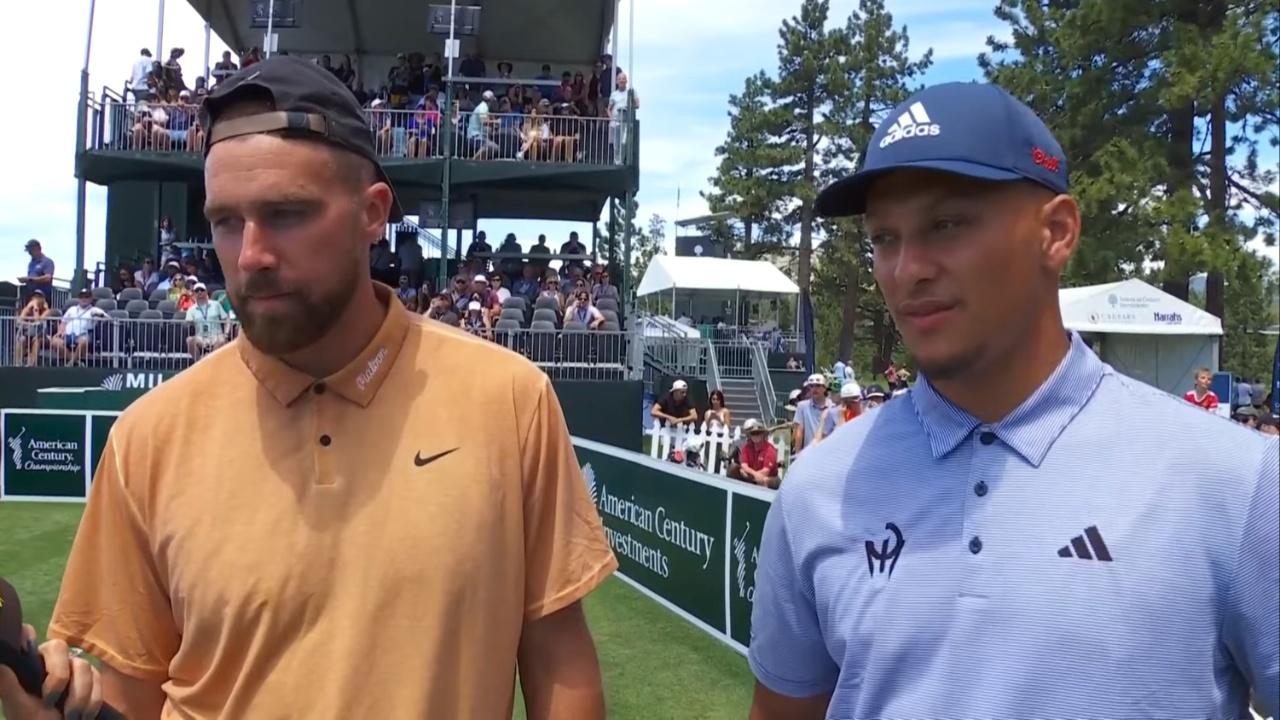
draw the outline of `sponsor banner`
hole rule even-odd
[[[604,525],[607,537],[619,563],[619,575],[633,586],[714,637],[745,654],[749,642],[757,560],[762,528],[774,492],[575,437],[574,443],[587,487]]]
[[[4,442],[3,472],[0,476],[0,497],[32,499],[81,500],[85,498],[88,479],[88,437],[87,416],[79,413],[6,412],[0,413],[0,428]]]

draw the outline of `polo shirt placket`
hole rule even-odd
[[[993,551],[998,554],[998,544],[1006,539],[987,535],[998,526],[998,518],[991,518],[991,503],[985,492],[981,497],[973,489],[997,475],[997,468],[1009,460],[998,438],[989,426],[980,425],[970,434],[968,442],[969,448],[957,448],[957,452],[966,450],[971,453],[968,477],[964,491],[963,528],[959,543],[966,562],[959,590],[960,597],[987,598],[991,589],[990,564]]]

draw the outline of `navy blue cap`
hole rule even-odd
[[[997,85],[963,82],[935,85],[917,92],[896,108],[877,128],[865,152],[863,165],[857,172],[826,187],[817,197],[815,209],[820,216],[835,217],[864,214],[866,199],[872,181],[889,172],[909,168],[929,169],[993,181],[1031,180],[1058,193],[1068,193],[1068,171],[1064,151],[1036,113]]]

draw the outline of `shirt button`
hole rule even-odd
[[[979,436],[980,442],[984,445],[990,445],[994,443],[996,439],[995,434],[989,431],[983,431]]]
[[[968,547],[970,551],[975,555],[981,552],[982,548],[982,542],[978,536],[975,536],[970,539]]]
[[[975,494],[979,497],[982,497],[986,495],[988,491],[988,487],[985,481],[980,480],[975,484],[974,489]]]
[[[324,383],[316,383],[313,387],[313,392],[317,395],[321,395],[325,393],[326,387]]]
[[[319,441],[321,446],[327,447],[331,445],[332,440],[330,436],[326,434],[320,436]]]

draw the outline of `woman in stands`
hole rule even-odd
[[[559,282],[558,277],[554,271],[549,271],[544,281],[542,289],[539,293],[539,297],[549,297],[554,299],[556,303],[556,308],[558,312],[562,310],[564,306],[564,300],[559,290]]]
[[[460,327],[475,335],[486,338],[490,337],[491,322],[488,309],[483,306],[478,294],[468,303],[466,313],[460,321]]]
[[[725,397],[722,391],[718,389],[712,391],[709,396],[709,408],[703,417],[709,431],[719,432],[731,427],[732,423],[731,411],[725,406]]]
[[[550,151],[552,136],[552,132],[549,124],[550,102],[542,98],[533,108],[531,113],[526,117],[522,134],[525,141],[517,157],[536,161],[547,157]]]
[[[17,317],[17,336],[15,344],[15,366],[35,366],[41,349],[45,340],[46,319],[50,310],[48,303],[43,291],[37,289],[33,291],[32,295]]]
[[[118,269],[117,277],[112,282],[110,286],[113,294],[118,298],[119,294],[125,289],[135,287],[134,274],[127,265],[121,265]]]
[[[573,302],[565,313],[565,322],[578,322],[584,325],[589,329],[596,330],[604,323],[605,319],[602,313],[591,304],[590,297],[586,289],[582,288],[577,291]]]

